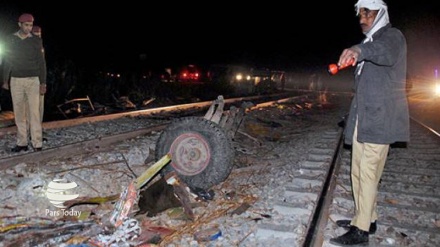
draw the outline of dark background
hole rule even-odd
[[[86,1],[2,1],[0,11],[0,36],[16,31],[18,16],[24,12],[32,13],[35,18],[34,24],[42,27],[44,43],[49,66],[54,59],[61,58],[70,58],[77,64],[96,69],[129,67],[141,60],[147,65],[164,66],[193,63],[198,64],[233,63],[244,63],[289,70],[301,67],[313,67],[324,66],[337,60],[342,49],[360,42],[363,38],[354,9],[355,1],[315,1],[280,3],[268,0],[263,3],[215,2],[156,3],[146,2],[139,4],[121,1],[117,4]],[[413,1],[387,0],[391,23],[403,31],[408,40],[408,50],[409,74],[417,73],[428,77],[433,74],[433,69],[440,66],[440,14],[433,1]]]

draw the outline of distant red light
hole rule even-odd
[[[179,74],[178,81],[179,79],[183,82],[198,82],[200,78],[201,75],[199,69],[192,65],[187,65],[189,66],[186,66],[182,69],[181,70]]]

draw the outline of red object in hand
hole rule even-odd
[[[339,66],[336,64],[330,64],[328,67],[328,72],[332,75],[334,75],[339,72],[339,70],[343,69],[351,65],[352,65],[353,61],[353,59],[351,60],[347,63],[343,65]]]

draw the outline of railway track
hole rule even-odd
[[[15,145],[15,134],[16,130],[15,126],[0,128],[0,145],[4,147],[0,152],[0,169],[18,163],[23,160],[39,158],[45,158],[57,153],[61,150],[65,153],[75,154],[76,146],[90,147],[90,145],[101,146],[106,144],[100,140],[105,139],[107,144],[111,144],[110,140],[117,141],[133,138],[133,134],[146,133],[162,129],[169,123],[171,119],[186,116],[194,115],[202,116],[213,102],[208,101],[206,102],[190,103],[186,104],[162,107],[114,114],[47,122],[43,123],[44,135],[51,142],[43,143],[44,147],[42,152],[38,154],[32,154],[32,151],[22,152],[18,154],[9,152],[10,148]],[[297,96],[292,96],[292,94],[277,94],[275,95],[257,96],[233,98],[225,100],[225,106],[238,105],[243,101],[251,101],[262,106],[274,104],[278,101],[288,100],[292,98],[307,98],[309,94],[304,94]],[[84,141],[84,145],[80,144]]]
[[[324,208],[321,206],[328,183],[327,179],[331,171],[335,153],[337,153],[338,145],[342,132],[336,128],[331,127],[315,133],[315,141],[306,148],[307,153],[302,155],[307,158],[299,161],[295,164],[288,163],[276,168],[270,167],[266,169],[271,172],[274,185],[267,186],[267,192],[262,194],[267,196],[267,198],[263,198],[254,206],[264,208],[274,216],[269,220],[265,220],[260,224],[257,225],[252,238],[246,240],[239,246],[310,246],[311,240],[308,239],[315,235],[314,230],[319,223],[314,215],[319,215],[319,211]],[[251,181],[261,181],[266,182],[266,175],[253,176]]]
[[[334,222],[340,218],[348,219],[352,217],[353,205],[351,200],[349,174],[350,164],[350,150],[345,148],[341,141],[342,130],[336,123],[347,105],[341,102],[339,110],[332,109],[310,113],[299,118],[292,117],[292,108],[286,107],[281,99],[274,107],[270,102],[266,113],[271,122],[260,122],[260,126],[246,125],[247,130],[258,128],[258,132],[238,136],[234,141],[234,147],[237,153],[236,166],[225,182],[213,188],[216,192],[216,199],[194,210],[199,216],[196,222],[177,223],[175,233],[163,239],[160,246],[198,246],[193,238],[194,230],[201,226],[212,225],[220,226],[222,237],[212,243],[218,246],[330,246],[328,239],[346,232],[338,228]],[[405,147],[395,147],[391,149],[379,189],[379,217],[377,234],[370,236],[370,246],[437,246],[440,241],[439,195],[440,177],[440,142],[434,134],[413,120],[411,131],[411,142]],[[48,174],[65,174],[71,172],[64,166],[70,162],[75,164],[73,170],[82,170],[77,165],[90,167],[98,162],[112,165],[111,175],[104,175],[99,171],[93,171],[91,176],[101,177],[103,183],[119,176],[126,176],[123,185],[134,175],[127,175],[128,155],[120,155],[126,149],[136,146],[143,150],[154,145],[157,135],[169,122],[167,117],[144,118],[138,114],[134,117],[114,118],[105,122],[91,121],[68,127],[46,129],[55,138],[65,131],[89,133],[87,140],[69,140],[66,145],[57,144],[39,153],[31,152],[18,156],[12,156],[0,159],[1,170],[10,169],[14,164],[31,163],[40,163],[46,159],[44,171]],[[256,108],[247,115],[251,120],[261,120],[262,108]],[[107,125],[118,125],[121,133],[105,133]],[[266,132],[261,126],[274,125],[281,122],[281,127],[266,127],[270,130],[263,137],[255,134]],[[146,168],[132,166],[133,173],[137,174]],[[107,185],[110,192],[118,192],[118,186]],[[83,177],[85,173],[76,173],[74,178]],[[101,160],[103,156],[108,156],[111,161]],[[165,220],[158,216],[157,221]]]
[[[370,235],[370,246],[439,246],[440,242],[440,181],[440,140],[435,131],[413,120],[411,124],[411,141],[405,146],[391,146],[387,163],[379,186],[378,203],[379,216],[378,225],[378,230],[375,235]],[[353,209],[354,205],[351,197],[350,174],[350,150],[341,148],[340,158],[335,167],[334,180],[330,188],[332,192],[324,208],[327,217],[322,217],[319,236],[313,246],[333,246],[327,242],[330,238],[343,234],[346,230],[337,227],[335,221],[341,219],[351,219],[354,213]]]

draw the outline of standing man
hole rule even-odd
[[[44,96],[46,92],[46,84],[41,84],[42,89],[40,92],[40,101],[39,108],[40,112],[41,122],[43,122],[44,112]],[[40,26],[34,25],[32,28],[32,34],[42,39],[42,30]],[[43,53],[44,51],[44,46],[43,48]],[[44,91],[44,93],[41,92]],[[44,137],[43,140],[45,139]]]
[[[25,13],[19,17],[18,24],[20,29],[8,38],[6,42],[3,86],[6,90],[10,88],[12,97],[14,115],[17,128],[17,139],[16,146],[11,149],[12,152],[28,151],[28,146],[27,123],[30,123],[31,140],[32,146],[35,151],[41,151],[42,147],[42,128],[39,109],[40,101],[40,93],[45,94],[46,74],[46,63],[45,61],[42,40],[31,33],[33,25],[34,19],[31,14]],[[29,119],[26,118],[29,114]]]
[[[361,28],[366,37],[360,44],[344,49],[338,61],[338,65],[351,64],[356,66],[354,81],[355,94],[352,100],[346,127],[344,131],[345,143],[352,145],[351,170],[352,189],[355,207],[355,214],[352,220],[342,220],[335,222],[342,227],[349,228],[348,232],[338,237],[330,239],[330,243],[341,246],[368,244],[369,240],[369,234],[374,234],[376,230],[376,221],[378,217],[376,206],[378,184],[383,171],[390,145],[395,142],[409,142],[409,112],[405,88],[406,82],[406,69],[407,49],[405,36],[399,30],[391,26],[386,5],[382,0],[359,0],[355,5]]]

